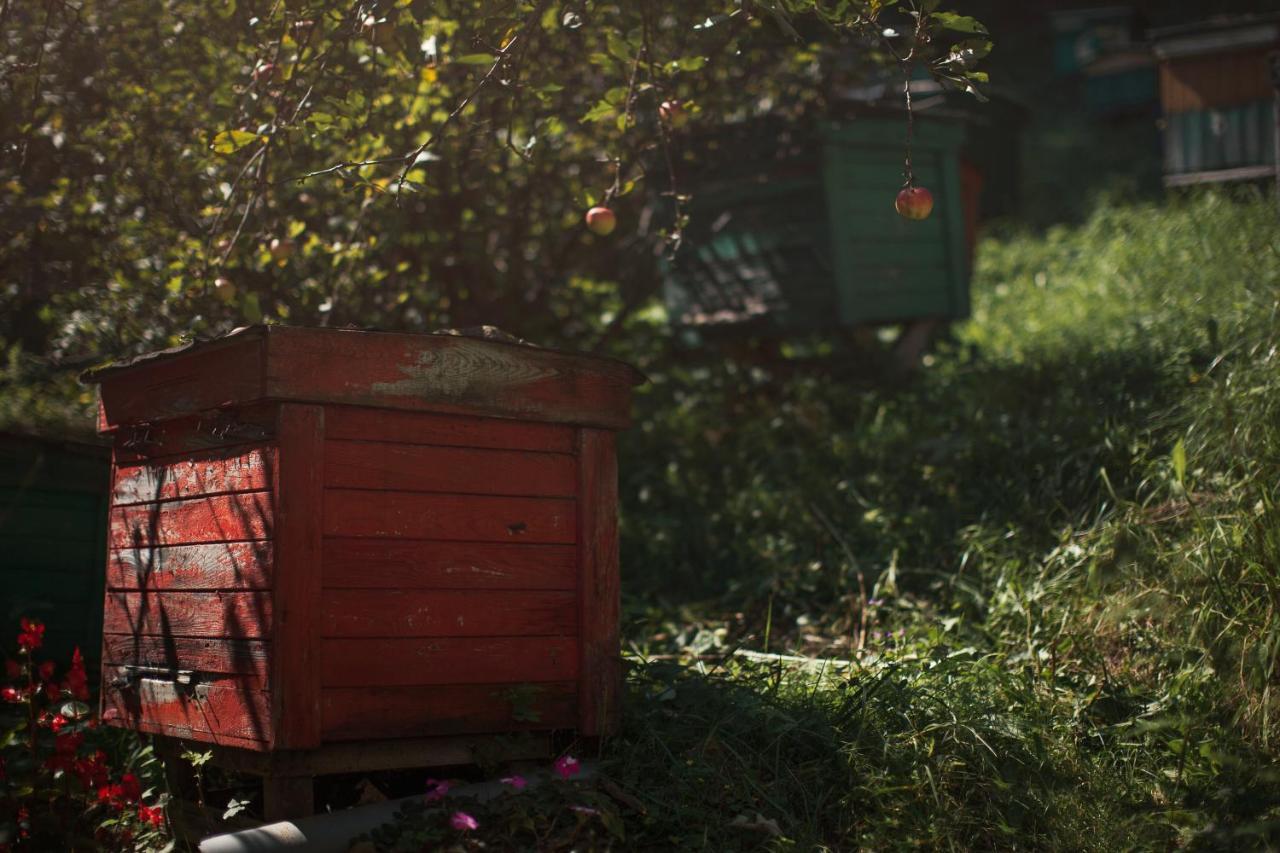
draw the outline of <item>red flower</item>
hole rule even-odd
[[[151,808],[143,804],[139,804],[138,809],[138,813],[139,819],[156,827],[162,827],[164,815],[162,808]]]
[[[125,773],[121,779],[121,787],[128,802],[136,802],[140,800],[142,792],[141,786],[137,777],[131,773]]]
[[[58,734],[65,725],[67,725],[68,721],[62,714],[59,713],[54,715],[49,722],[49,726],[53,733]]]
[[[88,682],[80,649],[76,647],[73,654],[72,663],[65,682],[64,688],[77,700],[84,701],[89,698]]]
[[[107,755],[99,749],[92,757],[84,759],[78,759],[73,762],[71,769],[81,781],[85,788],[91,789],[95,787],[106,785],[108,778]]]
[[[18,636],[18,642],[20,650],[29,653],[41,647],[45,630],[45,626],[37,620],[22,618],[20,621],[21,631]]]
[[[52,679],[55,669],[55,663],[52,661],[45,661],[40,664],[38,668],[38,673],[40,680],[48,682]]]
[[[0,689],[0,700],[11,703],[18,703],[23,701],[24,697],[23,693],[18,689],[11,686],[6,686]]]
[[[60,734],[55,738],[55,752],[61,756],[74,756],[83,742],[83,734],[76,732],[70,732],[72,733]]]

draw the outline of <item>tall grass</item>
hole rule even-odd
[[[624,563],[634,657],[632,720],[611,749],[614,770],[651,805],[639,837],[691,846],[904,847],[1093,849],[1262,846],[1280,843],[1280,778],[1275,771],[1280,647],[1280,301],[1280,228],[1270,199],[1206,194],[1163,204],[1099,209],[1081,226],[987,240],[981,248],[973,314],[909,386],[858,389],[815,375],[788,378],[732,365],[662,372],[645,402],[648,413],[623,447]],[[735,647],[822,655],[852,662],[821,677],[781,660],[767,671],[735,661],[673,671],[655,659],[698,653],[709,663]],[[782,837],[727,828],[728,816],[757,813],[777,821]]]

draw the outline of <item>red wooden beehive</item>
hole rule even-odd
[[[84,378],[101,386],[100,429],[115,439],[104,630],[102,719],[110,724],[260,754],[320,755],[344,744],[349,762],[415,763],[403,740],[569,729],[588,737],[606,734],[617,724],[619,686],[615,431],[628,425],[631,390],[643,377],[620,362],[471,337],[258,326],[215,340],[92,371]],[[323,772],[322,763],[293,762],[292,776]]]

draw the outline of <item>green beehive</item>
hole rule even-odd
[[[771,120],[729,126],[691,143],[679,187],[692,195],[684,244],[667,268],[666,299],[669,314],[676,325],[699,328],[727,327],[785,334],[968,316],[969,262],[959,154],[965,135],[961,123],[940,119],[916,117],[913,162],[918,185],[929,188],[936,200],[932,217],[912,222],[896,214],[894,200],[903,183],[905,116],[893,113],[819,122],[802,128]]]
[[[37,653],[38,658],[68,664],[77,645],[88,662],[98,661],[102,639],[101,623],[105,568],[105,529],[110,465],[108,448],[92,444],[0,433],[0,633],[6,653],[11,653],[20,617],[38,619],[46,625],[43,648]]]

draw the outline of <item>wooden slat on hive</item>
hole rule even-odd
[[[150,677],[131,678],[128,669],[121,667],[104,667],[102,720],[109,724],[137,729],[141,731],[252,749],[263,749],[270,734],[269,700],[267,694],[229,677],[195,685],[190,691],[170,680]]]
[[[537,684],[473,684],[418,687],[328,688],[323,691],[322,729],[324,741],[394,738],[520,730],[547,730],[573,727],[576,713],[576,685],[569,681]]]
[[[576,680],[579,671],[578,644],[574,637],[539,637],[447,638],[334,638],[321,641],[321,677],[323,687],[377,687],[458,684],[532,683]]]
[[[533,545],[441,541],[332,538],[325,540],[323,554],[323,584],[328,589],[547,589],[571,590],[576,588],[577,554],[573,545]]]
[[[269,644],[260,640],[147,636],[108,633],[104,635],[103,658],[106,664],[129,665],[169,670],[185,670],[197,673],[238,676],[239,682],[255,689],[268,689]]]
[[[114,430],[112,453],[116,465],[159,463],[206,451],[230,451],[262,446],[273,439],[275,427],[275,407],[267,404],[250,404],[211,411],[156,423],[122,424]]]
[[[381,410],[349,406],[334,405],[326,407],[326,437],[332,439],[396,442],[408,444],[469,447],[565,453],[573,453],[574,432],[572,428],[556,424],[534,423],[470,416]]]
[[[277,431],[281,448],[276,490],[279,500],[279,531],[273,593],[279,615],[273,631],[274,673],[272,712],[275,723],[273,749],[308,749],[320,745],[319,613],[321,594],[322,523],[325,459],[325,414],[322,406],[285,403],[280,407]],[[310,790],[300,784],[297,793]]]
[[[398,443],[331,440],[325,445],[325,481],[327,486],[345,488],[517,496],[572,497],[576,492],[576,470],[573,456],[566,454],[414,445]]]
[[[620,586],[617,526],[617,467],[613,434],[602,430],[582,429],[580,433],[579,468],[579,542],[581,629],[581,679],[579,693],[579,733],[592,737],[613,733],[620,723],[621,664],[619,641]]]
[[[465,637],[574,635],[577,629],[577,595],[571,591],[543,591],[345,589],[324,591],[321,609],[321,628],[323,637]]]
[[[214,409],[230,401],[249,401],[263,398],[262,343],[260,334],[230,337],[222,341],[205,344],[197,351],[154,360],[131,367],[107,368],[98,376],[89,376],[90,381],[101,381],[101,424],[110,428],[144,420],[155,420]]]
[[[470,495],[353,490],[330,488],[325,490],[323,515],[326,535],[342,537],[378,537],[496,542],[571,543],[575,541],[575,501],[566,499],[497,497]]]
[[[240,639],[257,639],[271,637],[272,613],[272,598],[268,592],[129,592],[109,591],[105,598],[104,633],[176,637],[234,637]]]
[[[265,590],[271,588],[274,543],[268,540],[251,542],[226,542],[155,547],[132,547],[112,549],[108,554],[107,585],[109,589],[188,590]]]
[[[276,461],[275,447],[252,446],[213,450],[195,453],[180,459],[166,459],[118,466],[116,471],[112,498],[114,506],[119,506],[226,493],[266,490],[271,487]]]
[[[629,424],[631,386],[643,380],[639,373],[621,362],[586,358],[543,349],[458,337],[294,328],[278,326],[267,329],[266,397],[401,409],[487,415],[564,424],[569,423],[621,428]]]
[[[262,540],[271,538],[273,510],[270,492],[260,491],[202,497],[172,501],[129,505],[111,509],[110,544],[112,548],[123,548],[220,542]]]

